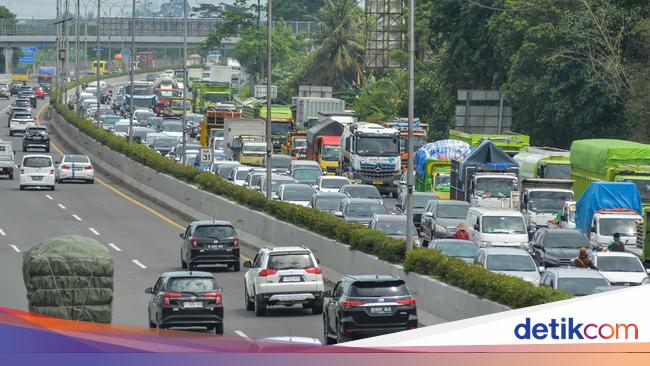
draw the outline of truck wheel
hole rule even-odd
[[[8,176],[8,178],[9,180],[13,180],[14,178],[13,172],[10,172]]]
[[[233,272],[239,272],[240,270],[240,263],[238,260],[235,264],[234,262],[233,268]]]

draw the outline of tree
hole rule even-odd
[[[4,6],[0,6],[0,21],[8,23],[5,25],[6,29],[12,29],[15,22],[16,15],[11,12],[8,8]],[[4,73],[6,60],[5,59],[4,52],[0,52],[0,69]],[[18,54],[14,48],[14,59],[12,63],[15,64],[18,58]]]
[[[209,4],[200,4],[200,6],[192,8],[192,12],[199,14],[203,16],[217,17],[222,20],[216,24],[215,29],[199,47],[199,52],[205,55],[214,47],[221,47],[222,43],[225,38],[232,37],[244,32],[252,26],[257,26],[257,16],[255,13],[257,7],[253,5],[247,5],[247,0],[236,0],[232,5],[222,4],[217,6]]]

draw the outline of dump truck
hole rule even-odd
[[[450,199],[450,181],[451,159],[462,160],[471,152],[471,147],[466,143],[459,140],[446,140],[441,140],[426,144],[416,151],[414,163],[415,173],[415,189],[420,192],[433,192],[437,195],[439,199]]]
[[[345,126],[335,119],[328,119],[311,128],[307,132],[306,140],[307,146],[307,159],[318,162],[322,170],[329,175],[335,175],[338,168],[338,164],[340,145],[340,140]]]
[[[393,122],[384,124],[385,127],[397,129],[400,133],[400,145],[401,151],[402,171],[406,171],[408,164],[408,119],[404,118],[398,118]],[[413,138],[414,136],[413,147],[414,155],[423,145],[427,143],[428,135],[428,126],[425,124],[421,124],[419,118],[415,118],[413,121]]]
[[[241,118],[241,113],[233,108],[235,107],[231,105],[218,105],[205,111],[204,117],[199,126],[199,136],[200,144],[205,147],[209,146],[213,136],[215,136],[219,131],[223,136],[224,128],[224,121],[226,118],[233,119]]]
[[[214,106],[218,103],[228,102],[232,100],[232,90],[230,84],[231,83],[207,82],[193,83],[193,104],[195,113],[203,113],[209,108]]]
[[[451,163],[450,184],[450,199],[466,201],[473,206],[503,208],[519,209],[519,193],[518,164],[491,140],[485,140],[463,160],[453,159]]]
[[[285,155],[289,155],[294,160],[303,160],[307,158],[306,149],[307,148],[306,139],[307,131],[302,131],[292,130],[289,134],[287,141],[282,144],[280,153]]]
[[[287,140],[289,133],[293,128],[293,118],[290,106],[276,101],[271,106],[271,119],[272,141],[274,152],[279,154],[282,144]],[[250,99],[244,104],[242,110],[242,117],[247,118],[259,118],[267,121],[267,104],[266,100],[260,99]]]
[[[571,178],[570,154],[568,150],[548,147],[529,147],[523,149],[513,157],[519,163],[520,171],[520,177],[528,179],[563,179],[567,180]]]
[[[530,137],[527,135],[520,134],[513,132],[507,131],[501,134],[469,133],[462,132],[457,130],[450,130],[449,134],[449,138],[466,142],[473,148],[477,147],[485,140],[489,140],[491,141],[504,152],[511,156],[516,155],[521,150],[530,146]]]

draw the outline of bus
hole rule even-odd
[[[98,61],[93,61],[91,68],[91,72],[94,74],[98,73],[97,72],[97,67],[99,64],[99,72],[100,74],[104,74],[107,73],[107,62],[102,60]]]

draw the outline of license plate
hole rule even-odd
[[[223,248],[223,245],[208,245],[208,249],[215,250],[215,249],[219,249]]]
[[[381,185],[385,182],[382,180],[373,180],[372,183],[374,185]]]
[[[183,304],[183,308],[201,308],[203,307],[203,303],[201,302],[184,302]]]
[[[302,277],[300,276],[285,276],[283,277],[282,278],[282,282],[300,282],[302,281]]]
[[[41,181],[43,180],[43,176],[32,176],[32,180],[37,181]]]
[[[73,167],[73,170],[76,171],[80,171],[84,168],[80,167]]]
[[[390,314],[392,311],[391,307],[371,307],[370,309],[370,313],[375,315],[384,314]]]

